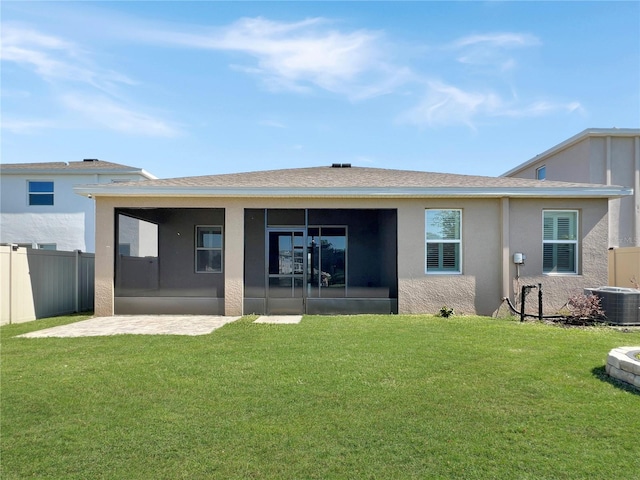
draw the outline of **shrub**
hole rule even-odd
[[[447,318],[455,314],[453,308],[450,308],[445,305],[439,310],[439,316],[442,317]]]
[[[592,294],[588,295],[582,294],[578,294],[569,298],[567,305],[570,317],[575,320],[581,320],[602,321],[605,317],[605,313],[601,306],[601,299],[596,295]]]

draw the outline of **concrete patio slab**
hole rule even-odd
[[[241,318],[237,317],[188,315],[133,315],[127,316],[98,317],[70,324],[27,333],[19,336],[28,338],[51,337],[71,337],[104,336],[124,334],[161,335],[185,335],[192,336],[209,334],[216,329]]]
[[[261,316],[253,322],[256,323],[282,324],[299,324],[302,318],[302,315],[274,315],[270,316]]]

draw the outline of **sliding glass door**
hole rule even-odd
[[[267,286],[267,309],[269,314],[299,314],[304,313],[304,283],[306,267],[305,254],[304,230],[289,230],[271,229],[268,231],[267,244],[268,279]]]

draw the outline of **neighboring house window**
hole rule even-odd
[[[578,261],[578,211],[560,211],[548,210],[543,212],[543,273],[567,273],[574,274],[578,273],[577,269]]]
[[[196,226],[196,250],[195,254],[196,270],[197,273],[218,273],[222,272],[222,257],[223,235],[221,226]]]
[[[51,181],[28,181],[28,185],[29,205],[37,206],[44,205],[54,205],[54,183]]]
[[[119,243],[118,248],[119,254],[125,256],[131,256],[131,244],[129,243]]]
[[[446,210],[440,209],[427,209],[425,215],[426,261],[426,265],[425,269],[426,273],[461,273],[461,210],[453,209]]]
[[[536,179],[539,180],[545,180],[546,176],[546,166],[542,166],[536,169]]]
[[[55,250],[57,249],[57,245],[54,243],[37,243],[38,249],[45,250]]]

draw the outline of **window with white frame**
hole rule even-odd
[[[28,181],[28,204],[31,206],[50,206],[54,205],[54,181]]]
[[[428,274],[433,273],[461,273],[461,217],[462,211],[458,209],[427,209],[425,212],[425,230],[426,252],[425,272]]]
[[[196,245],[195,260],[197,273],[222,273],[222,261],[223,235],[222,226],[196,226]]]
[[[553,274],[555,273],[574,274],[578,274],[578,211],[568,210],[545,210],[543,213],[543,273]]]
[[[536,179],[541,180],[545,180],[546,178],[546,166],[542,166],[536,169]]]
[[[37,245],[39,250],[57,250],[57,244],[53,243],[38,243]]]

